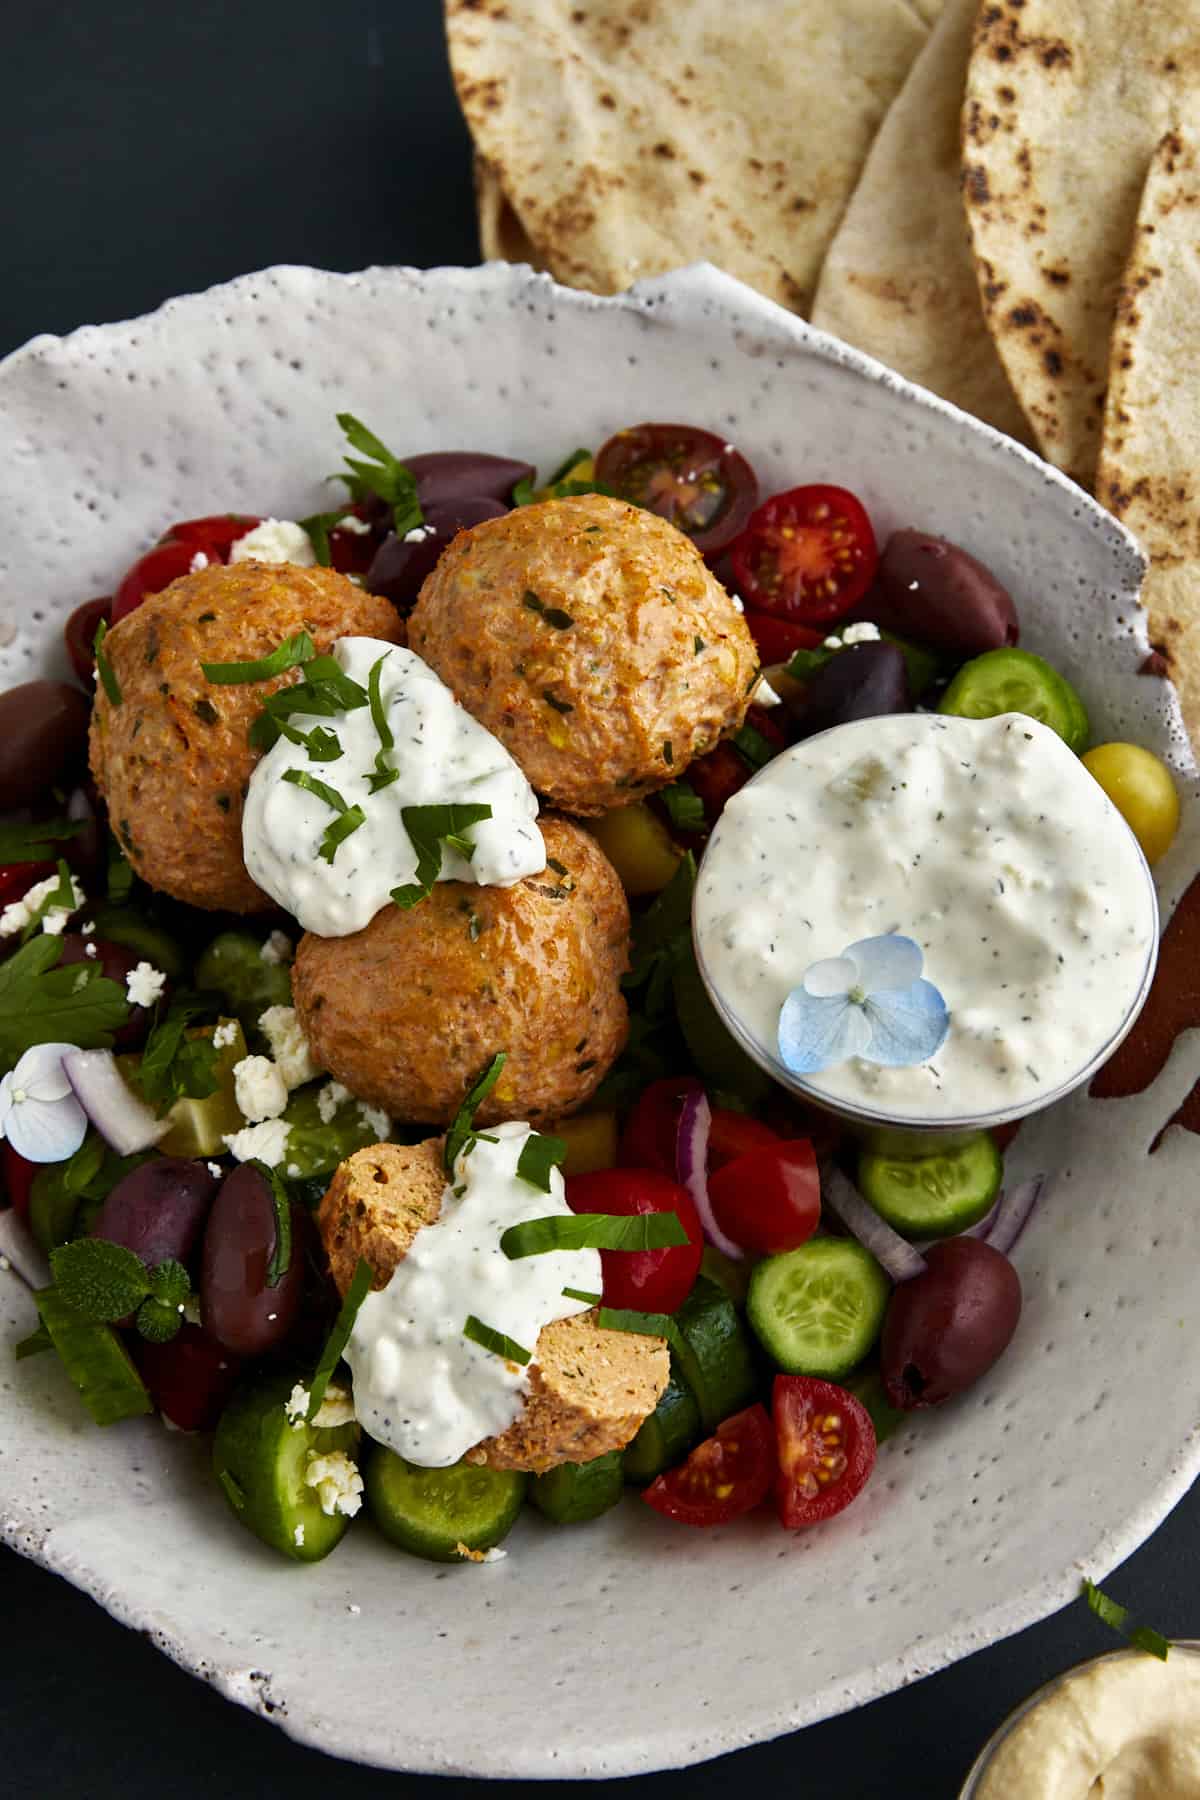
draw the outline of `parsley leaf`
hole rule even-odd
[[[466,834],[470,827],[493,817],[490,805],[445,804],[401,808],[401,818],[417,856],[416,882],[391,889],[391,898],[401,909],[408,910],[427,898],[440,874],[443,843],[469,860],[474,846]]]
[[[294,667],[312,661],[316,653],[312,639],[306,630],[283,641],[270,653],[256,660],[228,663],[201,663],[202,670],[207,680],[212,684],[243,685],[271,679]]]
[[[1131,1623],[1131,1615],[1128,1609],[1113,1600],[1088,1579],[1083,1579],[1083,1591],[1090,1609],[1109,1627],[1127,1638],[1130,1644],[1166,1662],[1170,1646],[1167,1638],[1151,1628]]]
[[[117,678],[106,653],[103,647],[109,632],[108,620],[102,618],[98,624],[93,642],[93,653],[101,684],[111,705],[118,708],[122,703],[122,692]]]
[[[485,1324],[474,1315],[468,1315],[463,1328],[463,1336],[490,1352],[511,1361],[526,1365],[532,1360],[532,1352],[525,1349],[511,1338]]]
[[[283,780],[314,794],[339,814],[338,818],[325,829],[318,855],[330,865],[334,861],[338,847],[364,823],[366,815],[360,806],[348,804],[338,791],[303,769],[288,769],[282,776]]]
[[[387,753],[394,748],[394,739],[381,693],[381,672],[383,664],[390,652],[386,652],[372,665],[368,680],[368,696],[372,719],[381,746],[375,758],[375,770],[368,780],[369,792],[375,793],[398,779],[399,771],[387,761]]]
[[[310,539],[319,566],[328,567],[333,563],[329,535],[352,510],[349,505],[328,512],[315,514],[298,522]]]
[[[306,664],[303,679],[267,697],[249,732],[250,746],[261,751],[269,750],[284,730],[284,722],[297,712],[326,718],[360,709],[368,704],[368,691],[346,674],[332,656],[317,656]]]
[[[495,1055],[467,1092],[446,1136],[443,1159],[446,1172],[453,1178],[456,1162],[460,1154],[474,1136],[473,1129],[474,1113],[491,1092],[498,1080],[507,1059],[507,1052],[499,1051]]]
[[[551,1193],[551,1170],[561,1165],[567,1153],[567,1143],[560,1138],[533,1132],[522,1148],[518,1161],[516,1173],[518,1177],[543,1192]]]
[[[116,1321],[135,1309],[151,1291],[151,1283],[145,1264],[132,1250],[104,1239],[87,1237],[74,1240],[51,1251],[50,1262],[58,1293],[65,1302],[85,1318],[100,1322]]]
[[[337,414],[337,422],[352,448],[360,453],[359,458],[345,457],[345,463],[351,474],[340,476],[349,489],[353,500],[358,501],[373,492],[392,509],[394,531],[400,539],[425,521],[417,493],[416,481],[411,473],[378,438],[353,415],[344,412]]]
[[[77,835],[83,829],[82,822],[59,817],[37,822],[0,824],[0,865],[47,861],[50,846]]]
[[[128,1021],[129,1007],[123,987],[92,968],[77,964],[58,967],[63,947],[60,937],[39,933],[0,965],[0,1070],[12,1067],[29,1047],[46,1042],[68,1042],[80,1048],[111,1048],[114,1032]],[[87,976],[81,986],[80,974]]]
[[[211,1034],[185,1035],[191,1021],[213,1010],[207,996],[182,993],[174,998],[165,1016],[157,1021],[147,1039],[134,1079],[143,1097],[162,1118],[179,1098],[205,1098],[216,1092],[218,1085],[216,1066],[220,1053],[212,1041]]]

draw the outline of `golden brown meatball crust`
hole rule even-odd
[[[111,630],[104,646],[121,691],[121,704],[115,707],[99,685],[92,719],[90,757],[92,772],[109,808],[111,823],[136,871],[150,885],[198,907],[252,913],[275,905],[253,882],[243,864],[241,832],[244,790],[259,754],[248,744],[248,731],[267,694],[302,678],[299,668],[269,682],[214,686],[203,674],[200,663],[255,661],[304,628],[322,654],[341,636],[362,635],[402,643],[404,626],[389,601],[367,594],[332,570],[252,562],[212,566],[182,578],[145,602]]]
[[[508,1053],[501,1079],[478,1113],[479,1121],[544,1119],[571,1113],[589,1099],[625,1043],[628,1017],[618,982],[627,964],[629,915],[624,892],[611,865],[588,833],[564,820],[545,815],[539,820],[549,860],[545,871],[504,889],[443,881],[411,911],[388,905],[361,931],[341,938],[302,937],[293,969],[294,997],[302,1028],[320,1064],[355,1094],[404,1120],[444,1125],[452,1121],[467,1089],[498,1050]]]
[[[409,624],[410,644],[452,689],[461,704],[505,744],[537,791],[568,812],[589,816],[622,805],[670,783],[694,759],[742,724],[759,659],[744,620],[686,535],[653,513],[608,497],[587,494],[520,508],[461,534],[452,542],[423,586]]]

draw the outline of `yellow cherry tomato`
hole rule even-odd
[[[656,893],[668,884],[675,872],[682,854],[658,816],[642,802],[636,802],[584,822],[614,866],[627,893],[634,896]]]
[[[1096,746],[1081,759],[1129,825],[1151,865],[1164,855],[1177,833],[1181,806],[1173,778],[1164,763],[1150,751],[1131,743],[1113,742]]]
[[[578,1114],[557,1121],[545,1128],[547,1135],[558,1137],[567,1143],[567,1152],[562,1167],[563,1175],[567,1177],[613,1167],[616,1161],[618,1134],[617,1118],[614,1112],[605,1110]]]

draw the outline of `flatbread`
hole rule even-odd
[[[1087,487],[1093,482],[1101,428],[1114,303],[1150,158],[1161,136],[1195,104],[1200,46],[1200,12],[1192,0],[984,0],[968,70],[963,120],[964,196],[986,316],[1009,377],[1046,457]]]
[[[979,0],[950,0],[887,114],[825,260],[812,312],[812,323],[843,338],[922,385],[1025,443],[1034,441],[986,327],[971,254],[961,194],[960,123],[967,64]]]
[[[1165,134],[1153,157],[1141,201],[1132,250],[1119,287],[1111,350],[1109,386],[1096,496],[1138,536],[1152,561],[1143,589],[1152,640],[1162,649],[1177,687],[1192,740],[1200,747],[1200,138],[1179,128]]]
[[[484,250],[504,252],[516,243],[563,282],[601,292],[617,292],[636,279],[705,257],[787,306],[807,312],[827,245],[858,177],[876,130],[926,36],[942,0],[686,0],[445,0],[449,49],[460,102],[485,167],[480,183]]]

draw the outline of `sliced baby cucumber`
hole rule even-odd
[[[111,1326],[89,1320],[74,1309],[52,1287],[38,1291],[34,1299],[44,1327],[70,1379],[96,1425],[107,1426],[125,1418],[154,1411],[153,1402],[117,1332]]]
[[[1048,662],[1033,653],[1015,648],[1001,648],[984,653],[965,664],[950,682],[940,704],[939,712],[978,720],[1013,712],[1028,715],[1055,731],[1077,753],[1086,746],[1090,728],[1086,708],[1076,691]]]
[[[444,1468],[420,1468],[380,1445],[369,1458],[365,1478],[367,1503],[373,1519],[385,1537],[405,1551],[432,1561],[457,1562],[465,1551],[485,1551],[497,1545],[508,1533],[517,1517],[526,1492],[526,1475],[463,1463]]]
[[[744,1407],[755,1395],[757,1380],[751,1344],[734,1304],[721,1288],[701,1275],[687,1300],[674,1316],[678,1334],[675,1349],[679,1371],[698,1403],[703,1426],[709,1430]]]
[[[866,1356],[878,1338],[891,1289],[886,1275],[871,1254],[853,1238],[817,1237],[796,1249],[759,1262],[751,1278],[747,1307],[749,1321],[768,1355],[785,1373],[810,1375],[838,1381]]]
[[[592,1520],[612,1508],[622,1497],[624,1483],[621,1452],[611,1451],[583,1464],[565,1463],[535,1477],[530,1485],[529,1498],[546,1518],[555,1524],[573,1524]]]
[[[291,1417],[286,1406],[296,1381],[295,1371],[255,1377],[240,1386],[219,1420],[213,1443],[213,1469],[236,1519],[264,1542],[293,1560],[312,1563],[325,1557],[340,1541],[350,1521],[347,1512],[325,1512],[318,1489],[306,1480],[313,1458],[340,1454],[354,1463],[360,1435],[357,1423],[322,1429]]]
[[[857,1165],[858,1188],[875,1209],[896,1231],[915,1238],[952,1236],[970,1228],[986,1215],[996,1199],[1003,1173],[1003,1159],[991,1135],[984,1132],[955,1148],[910,1160],[863,1149]]]
[[[677,1369],[673,1358],[671,1377],[653,1412],[643,1423],[623,1454],[624,1478],[635,1485],[644,1486],[666,1470],[682,1462],[701,1436],[703,1428],[698,1403]]]
[[[705,1245],[701,1263],[701,1274],[724,1291],[737,1306],[744,1306],[754,1262],[748,1257],[736,1261],[710,1245]]]

